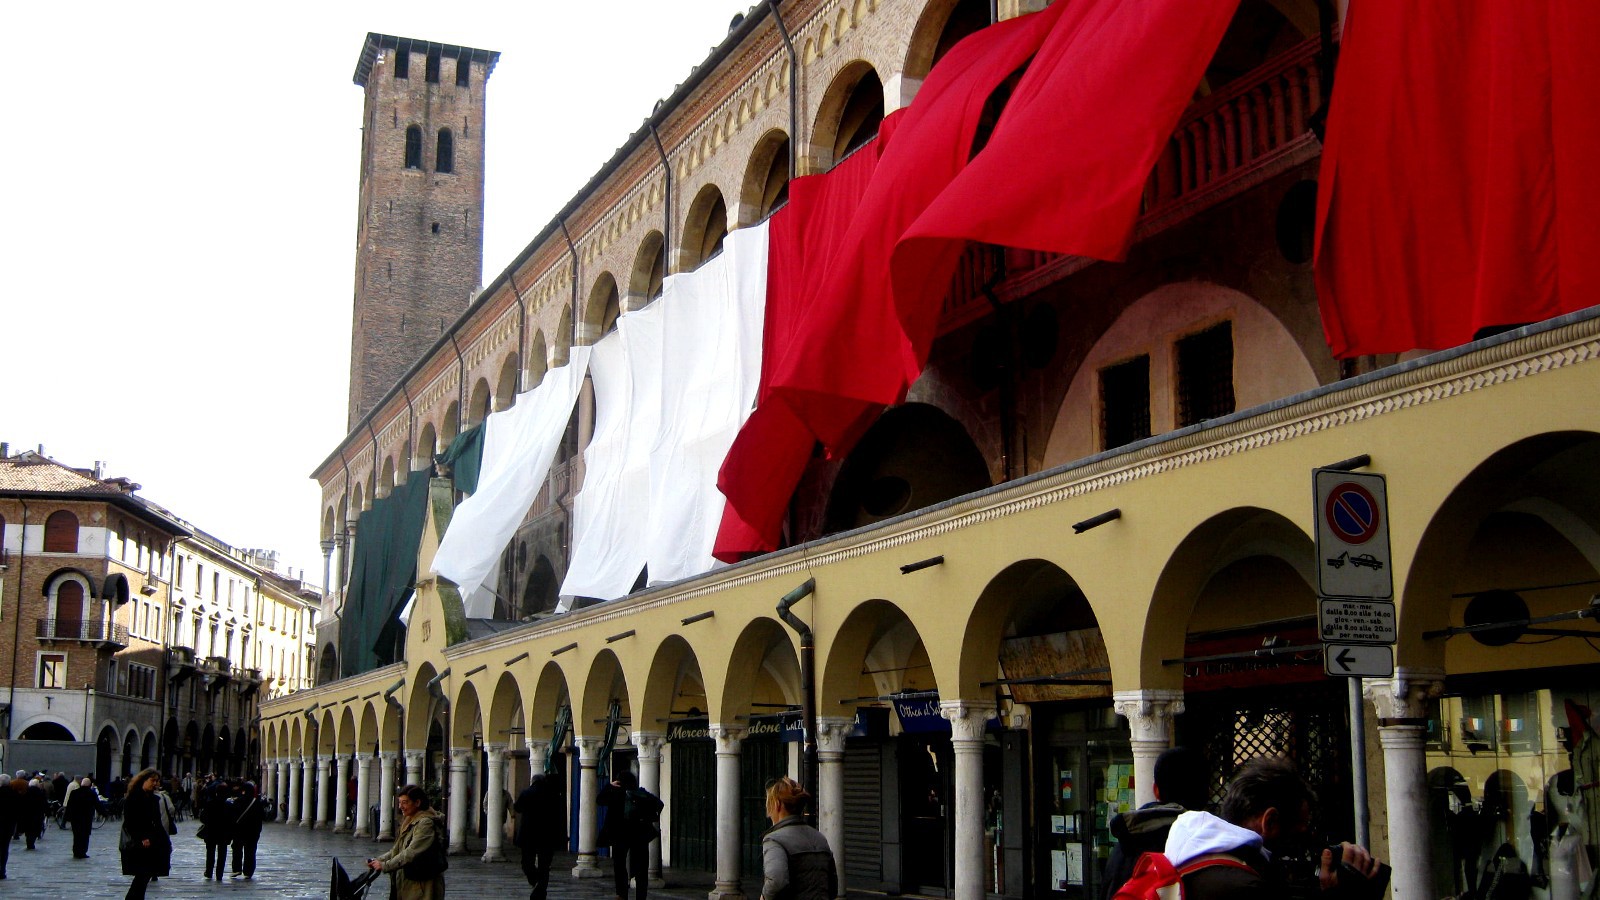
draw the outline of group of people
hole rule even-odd
[[[119,843],[123,873],[133,879],[126,897],[130,900],[142,900],[150,882],[171,874],[172,837],[177,834],[176,806],[156,769],[145,769],[129,779]],[[228,851],[231,846],[233,877],[253,878],[257,848],[266,814],[252,782],[216,779],[206,786],[198,804],[200,824],[196,834],[206,844],[206,879],[221,880],[228,867]]]
[[[12,841],[25,841],[26,850],[35,850],[44,832],[52,801],[65,811],[65,821],[73,831],[72,853],[73,859],[88,859],[89,840],[96,818],[101,812],[105,802],[90,776],[70,779],[61,771],[51,780],[44,771],[31,774],[20,769],[13,778],[0,777],[0,879],[5,879]]]

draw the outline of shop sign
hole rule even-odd
[[[1234,656],[1184,664],[1184,689],[1188,692],[1324,681],[1324,675],[1318,666],[1316,650],[1287,655],[1255,656],[1250,653],[1261,648],[1264,636],[1277,637],[1287,644],[1296,646],[1314,644],[1318,639],[1310,625],[1288,629],[1255,630],[1245,634],[1188,641],[1184,650],[1184,657]]]
[[[892,701],[903,731],[907,733],[924,733],[947,732],[951,730],[950,722],[941,715],[940,702],[938,696],[907,699],[896,698]]]
[[[700,718],[680,721],[669,723],[667,731],[667,741],[702,740],[710,740],[709,723],[708,719]]]
[[[1390,599],[1393,594],[1385,477],[1377,474],[1355,473],[1332,469],[1316,469],[1314,475],[1318,592],[1320,596],[1374,599]]]
[[[1320,598],[1319,603],[1319,630],[1322,641],[1333,643],[1392,644],[1397,641],[1397,630],[1395,604],[1391,601],[1336,598]]]
[[[798,713],[778,715],[752,717],[749,723],[745,738],[769,738],[776,737],[786,742],[803,740],[803,721]]]

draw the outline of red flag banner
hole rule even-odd
[[[1321,168],[1318,204],[1316,280],[1327,342],[1336,357],[1451,347],[1471,340],[1482,329],[1537,321],[1600,302],[1600,181],[1594,169],[1600,154],[1600,72],[1600,4],[1570,0],[1454,0],[1448,3],[1355,3],[1347,17]]]

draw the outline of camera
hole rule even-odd
[[[1370,878],[1348,863],[1343,861],[1343,844],[1333,844],[1326,848],[1332,855],[1332,870],[1337,887],[1336,892],[1339,896],[1353,900],[1380,900],[1388,886],[1392,870],[1388,864],[1380,863],[1376,871]]]

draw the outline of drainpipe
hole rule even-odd
[[[815,639],[811,628],[790,611],[793,605],[813,593],[815,589],[815,578],[809,579],[782,597],[776,608],[779,618],[796,632],[800,639],[800,673],[802,684],[803,756],[803,783],[814,796],[819,796],[819,765],[816,740],[817,726],[815,695],[816,691],[814,667]],[[817,813],[814,808],[809,814],[813,819]]]
[[[564,221],[558,218],[557,223],[561,228],[564,236],[572,259],[571,308],[573,323],[573,334],[571,338],[572,344],[576,345],[581,322],[579,307],[579,290],[580,260],[571,236]]]
[[[449,334],[455,353],[458,358],[458,406],[457,435],[463,430],[463,422],[468,410],[466,409],[468,401],[465,392],[465,369],[464,358],[457,342],[454,329]]]
[[[405,383],[402,381],[399,385],[406,403],[408,416],[408,426],[407,443],[413,458],[417,455],[415,443],[416,438],[414,408]],[[403,459],[402,464],[408,480],[411,472],[412,459]]]
[[[663,204],[663,275],[670,274],[671,242],[671,208],[672,174],[668,158],[653,121],[646,120],[654,141],[662,164],[664,177]]]
[[[12,731],[15,714],[14,701],[18,654],[20,643],[20,629],[23,589],[23,574],[25,570],[26,538],[26,530],[29,510],[26,501],[19,499],[23,512],[20,536],[17,572],[17,586],[18,606],[13,625],[13,648],[6,714],[6,737],[9,742],[13,737]]]
[[[526,306],[524,297],[517,287],[514,274],[507,277],[509,286],[518,304],[519,312],[518,339],[518,365],[515,377],[514,396],[522,393],[525,387],[523,374],[526,368],[528,349],[526,345]]]
[[[800,175],[797,171],[798,119],[797,85],[798,81],[798,58],[789,32],[778,8],[778,0],[769,0],[769,7],[787,52],[790,72],[789,83],[789,177],[791,181]]]
[[[1004,355],[1000,384],[999,410],[1001,437],[1001,460],[1003,481],[1008,482],[1013,479],[1014,441],[1016,428],[1015,415],[1015,389],[1017,357],[1011,311],[1001,301],[993,289],[1004,279],[1005,271],[1003,253],[997,255],[999,262],[993,275],[982,284],[980,291],[990,304],[1001,332]]]

